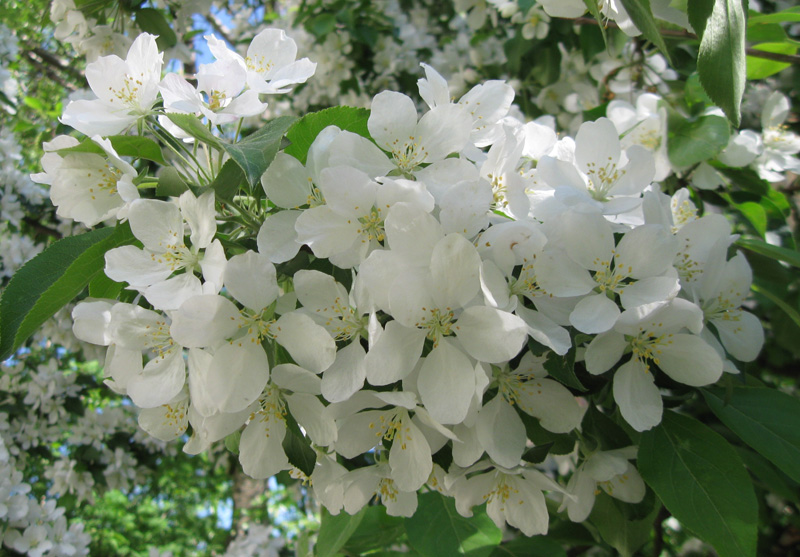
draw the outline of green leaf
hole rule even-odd
[[[544,461],[555,443],[553,440],[544,444],[535,446],[525,451],[522,456],[522,459],[531,463],[540,463]]]
[[[699,37],[702,37],[708,21],[712,14],[715,2],[715,0],[692,0],[691,2],[687,2],[687,14],[691,25]]]
[[[597,409],[595,405],[590,405],[582,421],[582,434],[594,440],[598,443],[598,449],[606,451],[626,447],[632,444],[631,440],[622,428],[608,416]]]
[[[179,173],[174,167],[166,167],[161,170],[158,177],[158,183],[156,189],[156,195],[164,197],[178,197],[190,188],[188,186]]]
[[[199,118],[192,114],[173,113],[167,112],[165,114],[172,123],[191,136],[200,141],[218,150],[223,150],[224,142],[213,135],[209,129],[202,122]]]
[[[740,247],[789,264],[800,269],[800,252],[777,246],[768,243],[761,239],[745,236],[738,239],[735,243]]]
[[[749,25],[753,25],[765,23],[772,23],[793,22],[800,21],[800,7],[793,7],[779,12],[768,14],[755,14],[750,16],[748,21]]]
[[[321,514],[321,525],[315,549],[315,553],[317,557],[334,557],[345,544],[358,527],[366,511],[366,506],[360,512],[354,515],[350,515],[345,512],[341,512],[337,515],[332,515],[323,507]]]
[[[650,540],[653,527],[653,522],[660,508],[656,506],[649,515],[640,520],[630,520],[621,512],[613,498],[602,491],[596,498],[589,520],[597,529],[604,541],[614,548],[622,557],[630,557],[641,547]]]
[[[623,6],[634,24],[644,37],[656,46],[671,64],[671,60],[665,42],[661,34],[660,29],[654,18],[650,4],[650,0],[620,0]]]
[[[561,545],[545,536],[526,537],[521,536],[499,546],[491,553],[491,557],[567,557],[567,553]]]
[[[239,165],[234,161],[230,159],[223,164],[219,173],[210,185],[211,189],[213,189],[217,198],[227,200],[231,200],[238,191],[245,178],[244,173]]]
[[[226,449],[233,454],[238,455],[241,437],[241,431],[237,430],[225,437],[224,442]]]
[[[306,24],[306,29],[318,38],[321,38],[333,32],[336,28],[337,23],[335,15],[330,13],[323,13],[310,19]]]
[[[105,253],[112,248],[128,244],[135,240],[126,222],[114,228],[103,228],[59,240],[32,259],[16,272],[0,297],[0,362],[7,358],[50,317],[72,300],[103,270]]]
[[[224,144],[223,146],[226,151],[238,164],[243,170],[248,182],[252,188],[258,184],[262,176],[275,157],[281,145],[281,139],[288,129],[297,119],[292,116],[281,116],[269,122],[257,131],[235,144]]]
[[[285,135],[292,143],[283,151],[296,158],[305,165],[309,148],[320,132],[330,125],[334,125],[343,130],[352,132],[370,139],[367,124],[370,112],[366,109],[343,106],[338,106],[305,115],[291,126]]]
[[[116,298],[123,289],[125,285],[124,283],[114,281],[106,276],[104,273],[98,273],[91,281],[89,284],[89,297],[98,298],[112,299]]]
[[[758,508],[751,481],[741,460],[731,445],[718,434],[695,419],[666,410],[659,426],[642,434],[638,454],[638,467],[642,476],[677,520],[702,539],[712,544],[720,555],[754,557],[756,553]]]
[[[766,24],[748,25],[746,33],[746,39],[748,43],[787,43],[789,38],[784,28],[779,23],[764,23]],[[748,64],[749,66],[749,57]]]
[[[384,506],[367,506],[362,514],[362,518],[357,528],[349,538],[342,548],[350,554],[361,555],[370,551],[391,546],[397,543],[399,539],[405,535],[404,521],[401,517],[389,516]]]
[[[600,3],[593,0],[584,0],[584,3],[587,9],[594,18],[598,22],[597,26],[600,32],[602,37],[603,43],[607,48],[608,45],[607,34],[604,23],[604,19],[599,9]]]
[[[714,414],[739,437],[761,455],[769,460],[795,481],[800,482],[800,400],[792,396],[771,388],[735,387],[728,398],[724,391],[706,389],[702,390],[703,396]]]
[[[771,290],[752,284],[751,288],[753,291],[767,298],[777,306],[800,328],[800,312],[794,307],[786,303],[783,299],[776,295]]]
[[[747,66],[746,73],[747,79],[752,80],[763,79],[779,72],[791,66],[791,64],[752,56],[747,56],[746,61]],[[798,47],[794,45],[785,43],[763,43],[752,46],[752,48],[766,52],[793,55],[797,53]]]
[[[462,517],[456,510],[453,499],[444,497],[435,491],[418,496],[418,509],[412,517],[404,519],[410,545],[424,557],[435,557],[465,555],[472,557],[489,556],[502,539],[502,533],[482,508],[475,508],[473,517],[468,518]]]
[[[737,451],[745,464],[755,478],[761,481],[766,489],[787,500],[796,504],[800,504],[800,491],[797,484],[780,472],[766,459],[763,456],[743,447],[737,447]]]
[[[575,349],[571,349],[566,355],[561,356],[551,351],[547,354],[547,358],[543,366],[550,376],[568,387],[581,391],[587,391],[586,387],[582,384],[575,374],[574,368],[575,358]]]
[[[717,0],[714,4],[711,14],[702,33],[697,65],[702,85],[710,97],[725,113],[734,125],[738,127],[741,119],[740,108],[745,82],[745,41],[746,19],[742,0]]]
[[[571,453],[574,449],[575,445],[575,438],[570,434],[559,434],[551,432],[545,429],[539,424],[539,420],[524,412],[517,412],[523,422],[528,439],[533,442],[534,446],[533,452],[527,454],[529,458],[537,458],[545,446],[549,454],[562,455]]]
[[[765,236],[767,227],[767,217],[766,210],[759,204],[755,202],[749,201],[741,203],[734,204],[734,207],[743,214],[762,238]]]
[[[714,157],[722,151],[727,145],[730,138],[730,127],[726,119],[719,116],[707,115],[694,120],[686,120],[679,117],[670,119],[669,124],[667,149],[669,158],[673,165],[681,168],[690,166]]]
[[[173,47],[177,44],[177,35],[166,20],[161,11],[151,8],[144,8],[135,10],[135,20],[141,31],[159,36],[156,41],[160,51]]]
[[[291,464],[299,469],[307,476],[311,476],[314,470],[316,459],[316,454],[311,447],[311,443],[303,434],[294,418],[289,414],[286,415],[287,430],[282,445],[288,459]]]
[[[156,142],[149,138],[137,136],[110,136],[107,138],[118,155],[153,161],[163,165],[167,164],[163,157],[163,154],[160,147]],[[99,144],[89,138],[85,138],[79,145],[58,150],[58,154],[62,155],[73,152],[80,153],[92,153],[107,157],[106,153]]]

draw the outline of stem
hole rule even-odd
[[[768,52],[749,47],[746,47],[746,55],[789,64],[800,64],[800,55],[794,55]],[[658,30],[663,37],[680,38],[694,40],[701,40],[696,34],[683,30],[662,29]],[[581,17],[574,20],[577,25],[601,25],[596,19],[585,17]],[[617,24],[609,21],[603,24],[608,28],[620,29]]]
[[[152,125],[148,120],[147,125],[148,129],[157,137],[163,141],[182,162],[186,165],[187,169],[194,167],[202,176],[207,183],[211,183],[211,179],[200,164],[196,157],[186,149],[185,145],[180,141],[175,140],[175,138]],[[184,156],[181,151],[185,152],[188,156],[192,158],[193,164]]]

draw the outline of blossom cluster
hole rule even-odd
[[[635,467],[636,446],[599,450],[577,442],[569,481],[551,474],[530,457],[529,423],[557,436],[578,431],[598,403],[548,376],[548,362],[572,354],[578,367],[608,386],[626,426],[644,432],[661,422],[664,395],[675,389],[708,385],[757,356],[764,339],[759,319],[742,308],[753,277],[743,254],[729,255],[734,236],[724,216],[699,213],[685,188],[667,196],[657,184],[673,171],[664,153],[665,121],[654,96],[639,96],[641,105],[609,105],[608,116],[580,124],[574,137],[557,135],[552,117],[526,123],[512,115],[513,88],[499,79],[479,84],[454,101],[446,80],[429,64],[418,82],[423,111],[405,94],[386,90],[373,97],[364,136],[333,125],[320,130],[303,159],[280,151],[261,178],[262,191],[219,200],[213,183],[227,155],[212,142],[174,126],[173,113],[202,117],[214,131],[264,111],[261,95],[284,92],[312,76],[314,63],[296,59],[296,45],[280,30],[267,30],[256,36],[243,57],[212,37],[208,43],[217,61],[200,67],[196,85],[172,73],[161,79],[161,57],[151,35],[137,37],[126,58],[100,58],[86,69],[96,99],[70,103],[62,120],[92,138],[104,154],[64,151],[78,141],[64,136],[47,145],[40,182],[48,184],[59,214],[92,225],[111,219],[127,221],[138,243],[106,252],[105,274],[136,294],[127,301],[89,299],[73,310],[75,336],[107,348],[105,367],[108,385],[140,407],[139,425],[159,440],[188,437],[183,450],[196,455],[224,438],[235,439],[240,463],[247,475],[264,479],[286,469],[307,481],[330,512],[356,513],[376,495],[392,515],[411,516],[424,485],[455,498],[457,510],[466,517],[482,502],[497,525],[508,523],[530,536],[548,531],[545,491],[577,522],[589,516],[598,487],[624,502],[640,502],[646,489]],[[191,150],[172,138],[176,167],[191,187],[167,201],[140,194],[141,176],[103,137],[135,128],[160,140],[170,134],[196,144]],[[313,469],[301,470],[291,447],[300,443],[316,457]],[[449,467],[433,463],[440,451],[452,455]]]

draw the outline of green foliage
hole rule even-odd
[[[719,419],[744,441],[795,481],[800,483],[800,400],[772,388],[736,387],[729,394],[723,391],[708,389],[702,391],[706,402]]]
[[[0,297],[0,360],[6,359],[49,318],[78,295],[103,268],[105,253],[110,249],[134,242],[129,225],[122,224],[114,228],[99,229],[60,240],[32,259],[17,272]]]
[[[639,449],[638,465],[641,475],[659,497],[670,512],[685,526],[700,537],[712,544],[721,555],[755,557],[756,551],[758,509],[751,482],[737,453],[722,437],[695,419],[667,410],[660,425],[642,434]]]
[[[369,117],[369,110],[344,106],[339,106],[313,113],[306,114],[291,126],[286,134],[291,143],[284,152],[297,158],[301,163],[305,164],[310,146],[321,131],[330,125],[334,125],[345,131],[349,131],[367,138],[370,138],[367,126],[367,121]]]
[[[107,137],[117,154],[126,157],[134,157],[155,162],[167,166],[161,148],[158,143],[151,139],[146,137],[123,135],[116,135]],[[80,144],[73,147],[62,149],[58,151],[62,156],[72,152],[93,153],[106,156],[105,152],[96,142],[88,138],[83,140]]]
[[[706,115],[693,120],[689,120],[679,117],[672,117],[669,122],[668,143],[668,155],[671,163],[677,167],[689,167],[716,156],[724,149],[730,138],[730,128],[728,123],[723,117],[712,115]]]
[[[232,159],[236,161],[243,171],[252,191],[259,182],[261,177],[276,155],[280,147],[283,136],[292,124],[297,120],[293,116],[281,116],[265,124],[258,130],[237,143],[231,144],[226,143],[222,146]]]
[[[502,539],[502,533],[483,510],[479,508],[474,509],[474,515],[469,518],[462,517],[456,510],[454,501],[450,498],[446,498],[435,492],[419,495],[419,506],[414,516],[406,519],[406,530],[410,544],[422,557],[439,557],[443,555],[464,555],[472,557],[489,556]]]
[[[617,551],[623,557],[630,557],[652,538],[653,523],[659,510],[657,506],[646,516],[638,520],[630,520],[619,508],[623,504],[604,493],[600,493],[597,497],[589,520],[598,530],[603,540]]]
[[[321,524],[317,542],[316,557],[334,557],[355,532],[362,520],[368,508],[367,506],[354,515],[350,515],[343,511],[336,515],[332,515],[324,508],[321,513]]]
[[[690,18],[701,39],[697,65],[703,87],[711,98],[725,113],[734,125],[738,127],[741,120],[740,106],[745,84],[745,41],[746,17],[742,0],[716,0],[707,18],[701,9],[707,9],[708,1],[698,2],[698,8],[692,8],[693,2],[689,2]]]

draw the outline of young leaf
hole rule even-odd
[[[362,508],[360,512],[354,515],[350,515],[345,512],[341,512],[337,515],[331,515],[328,510],[323,507],[321,515],[321,524],[315,551],[317,557],[334,557],[357,529],[363,517],[367,507]]]
[[[342,548],[350,555],[361,555],[374,550],[394,545],[405,533],[404,521],[402,517],[388,516],[385,506],[368,506],[359,513],[362,517],[359,525]]]
[[[0,361],[5,360],[32,334],[49,318],[78,295],[94,277],[101,273],[105,263],[104,256],[109,249],[131,243],[135,240],[128,224],[124,223],[114,228],[102,228],[79,235],[61,239],[50,246],[27,263],[16,272],[0,297]]]
[[[307,476],[311,476],[314,470],[316,459],[316,454],[310,445],[310,441],[304,436],[297,423],[292,416],[287,414],[286,419],[287,427],[286,434],[282,443],[283,448],[290,463],[302,471]]]
[[[240,166],[234,160],[228,160],[223,165],[220,171],[210,186],[215,192],[216,198],[227,200],[231,200],[238,190],[244,179],[244,174]]]
[[[740,106],[745,84],[745,42],[746,18],[742,0],[716,0],[702,35],[697,65],[702,85],[710,97],[725,113],[737,128],[741,121]]]
[[[156,189],[157,196],[172,197],[177,197],[190,188],[184,181],[179,172],[173,167],[166,167],[159,173],[158,182]]]
[[[738,387],[733,389],[730,398],[726,398],[724,391],[705,389],[701,391],[710,408],[725,425],[761,455],[769,460],[795,481],[800,482],[800,401],[794,397],[771,388]]]
[[[738,246],[743,248],[777,260],[782,261],[800,269],[800,252],[773,245],[759,239],[745,236],[740,238],[735,242]]]
[[[594,0],[584,0],[584,3],[591,15],[595,18],[598,23],[598,27],[601,33],[604,45],[608,48],[608,42],[607,33],[603,21],[603,17],[599,9],[599,3]]]
[[[598,530],[604,541],[614,548],[623,557],[630,557],[651,538],[651,534],[653,527],[653,522],[659,510],[657,505],[648,516],[639,520],[629,520],[619,509],[613,498],[602,492],[597,497],[589,520]]]
[[[444,497],[437,492],[429,492],[418,496],[418,509],[412,517],[405,519],[406,530],[410,544],[422,557],[435,557],[465,555],[472,557],[488,557],[502,539],[502,533],[482,508],[475,508],[473,516],[469,518],[463,517],[457,512],[453,498]]]
[[[560,382],[566,386],[581,391],[587,391],[586,387],[582,384],[575,374],[574,368],[575,356],[575,349],[569,351],[566,355],[560,356],[552,351],[548,353],[547,358],[544,364],[544,368],[552,378]]]
[[[728,556],[755,557],[757,540],[758,508],[751,481],[741,460],[731,445],[718,434],[695,419],[666,410],[661,425],[642,434],[638,454],[638,467],[642,476],[677,520],[702,539],[712,544],[719,554]]]
[[[643,36],[657,47],[669,62],[671,61],[665,42],[661,34],[660,29],[654,18],[650,4],[650,0],[621,0],[622,5],[634,24],[641,32]]]
[[[292,125],[285,135],[292,143],[283,151],[298,159],[301,163],[305,164],[309,148],[320,132],[330,125],[334,125],[343,130],[352,132],[364,137],[369,138],[367,123],[370,113],[368,109],[339,106],[306,115]]]
[[[149,138],[138,136],[131,136],[115,135],[107,138],[118,155],[123,156],[149,160],[163,165],[167,165],[160,147],[156,142]],[[106,153],[96,142],[89,138],[86,138],[79,144],[75,146],[58,150],[58,154],[62,155],[73,152],[86,153],[92,153],[107,157]]]
[[[256,186],[269,165],[275,157],[281,145],[281,139],[288,129],[297,119],[292,116],[281,116],[267,123],[259,130],[235,144],[223,144],[224,148],[233,160],[237,162],[244,172],[248,182],[252,188]]]
[[[782,62],[775,61],[753,56],[747,56],[746,61],[746,76],[748,80],[754,80],[763,79],[779,72],[791,66],[791,64]],[[787,43],[781,43],[770,42],[754,45],[752,49],[773,53],[792,55],[797,54],[798,46]]]
[[[220,139],[213,135],[209,129],[195,115],[191,114],[173,113],[167,112],[165,114],[170,121],[192,137],[218,150],[222,150],[224,143]]]
[[[671,118],[669,122],[668,141],[667,150],[670,161],[677,167],[687,167],[709,159],[720,153],[727,145],[730,138],[730,128],[728,122],[721,116],[707,115],[694,120],[687,120],[680,118]]]
[[[151,8],[144,8],[135,10],[135,19],[137,24],[142,31],[153,34],[158,36],[157,43],[160,50],[165,50],[174,46],[177,44],[177,35],[159,10]]]
[[[567,557],[567,553],[561,545],[545,536],[527,537],[521,536],[499,546],[491,553],[491,557]]]

